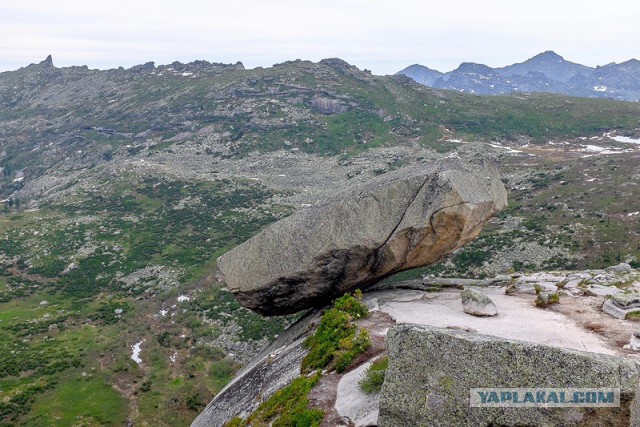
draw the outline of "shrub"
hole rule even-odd
[[[305,342],[305,346],[310,350],[302,363],[302,372],[314,369],[322,369],[333,363],[336,370],[340,372],[345,370],[356,356],[366,350],[370,345],[368,331],[364,330],[357,333],[357,327],[352,320],[368,316],[368,310],[361,300],[361,294],[357,290],[354,296],[346,294],[335,301],[334,306],[325,312],[314,335],[309,337]]]

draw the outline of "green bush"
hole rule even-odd
[[[365,374],[358,384],[360,389],[367,394],[374,394],[380,392],[385,376],[389,361],[387,356],[384,356],[373,363],[367,370]]]
[[[356,356],[366,350],[370,345],[368,331],[364,330],[357,333],[357,326],[351,321],[368,316],[368,310],[361,300],[361,293],[356,292],[355,296],[345,295],[336,300],[333,307],[325,312],[315,333],[305,341],[305,345],[310,351],[302,363],[302,371],[306,372],[315,369],[323,369],[333,363],[336,371],[341,372],[345,370]]]
[[[315,427],[319,426],[324,416],[324,412],[319,409],[308,409],[308,395],[312,388],[316,385],[322,375],[318,372],[310,377],[300,377],[292,381],[290,385],[278,391],[270,398],[259,406],[254,413],[245,420],[239,418],[235,418],[226,423],[225,427],[240,427],[269,425],[275,427]]]

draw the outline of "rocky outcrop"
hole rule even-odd
[[[364,187],[343,194],[321,205],[297,213],[274,224],[246,242],[219,258],[218,265],[228,286],[242,305],[265,315],[285,314],[320,305],[334,297],[356,288],[365,289],[381,279],[397,272],[431,264],[474,239],[491,216],[506,206],[506,192],[495,167],[489,161],[477,159],[468,165],[453,157],[430,165],[410,168],[382,176]]]
[[[311,107],[320,112],[327,115],[333,114],[340,113],[348,110],[349,108],[338,101],[334,99],[322,97],[311,99]]]
[[[619,293],[614,295],[603,304],[602,309],[604,312],[619,319],[625,319],[629,317],[640,317],[640,293]]]
[[[466,289],[461,292],[461,298],[463,309],[465,313],[477,316],[494,316],[498,314],[498,311],[496,306],[490,298],[481,292],[470,289]]]
[[[471,425],[476,426],[560,426],[627,426],[640,424],[638,394],[638,369],[635,363],[618,357],[509,340],[461,331],[414,325],[401,325],[392,328],[388,335],[388,346],[390,363],[382,390],[378,425],[382,427]],[[527,407],[471,407],[472,388],[534,388],[563,388],[620,389],[620,405],[609,407]]]

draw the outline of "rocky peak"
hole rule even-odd
[[[398,75],[405,75],[424,85],[431,86],[437,79],[443,75],[441,72],[418,64],[414,64],[395,74]]]
[[[49,55],[46,58],[46,59],[39,63],[39,67],[40,66],[44,68],[55,68],[53,64],[52,57],[53,56]]]
[[[549,50],[534,56],[528,61],[535,62],[564,62],[565,60],[563,57],[553,51]]]
[[[461,64],[454,72],[463,73],[487,74],[495,74],[495,71],[491,67],[481,64],[469,62],[466,62]]]

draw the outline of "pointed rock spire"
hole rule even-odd
[[[46,68],[54,68],[54,67],[51,54],[50,56],[49,54],[46,59],[38,64]]]

